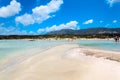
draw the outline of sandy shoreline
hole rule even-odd
[[[102,56],[102,58],[114,61],[120,62],[120,52],[110,51],[104,50],[94,49],[86,48],[82,48],[83,54],[85,54],[87,56],[94,56],[98,58],[101,58]]]
[[[79,45],[75,44],[63,44],[65,45],[60,45],[49,49],[36,55],[31,56],[27,59],[15,66],[8,69],[3,72],[0,72],[0,80],[120,80],[120,61],[119,63],[120,57],[118,56],[120,56],[117,52],[105,51],[100,50],[90,49],[79,48]]]

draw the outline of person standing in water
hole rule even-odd
[[[119,37],[117,36],[114,38],[115,42],[119,42]]]
[[[117,42],[119,42],[119,37],[117,37]]]

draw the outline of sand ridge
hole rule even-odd
[[[39,54],[35,55],[32,56],[28,58],[28,59],[17,65],[12,69],[10,69],[4,72],[0,73],[0,80],[120,80],[120,63],[112,61],[102,58],[97,58],[93,56],[87,56],[83,53],[86,51],[81,48],[77,48],[80,46],[76,44],[63,44],[65,45],[60,45],[49,49]]]

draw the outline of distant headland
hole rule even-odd
[[[0,39],[37,39],[52,38],[112,38],[116,36],[119,36],[120,38],[120,28],[90,28],[88,29],[83,29],[77,30],[67,29],[63,29],[59,31],[53,31],[43,35],[0,35]]]

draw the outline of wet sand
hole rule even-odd
[[[11,67],[12,66],[7,66],[11,68],[9,68],[4,70],[5,71],[0,71],[0,80],[120,80],[120,65],[119,61],[115,61],[115,60],[109,59],[109,56],[111,59],[111,55],[116,59],[116,56],[117,58],[119,54],[117,52],[105,51],[101,50],[89,49],[79,48],[79,45],[75,44],[63,44],[65,45],[60,45],[49,49],[38,54],[37,54],[30,56],[29,57],[18,64]],[[31,52],[34,53],[34,52],[35,51]],[[119,59],[118,57],[117,59]]]

